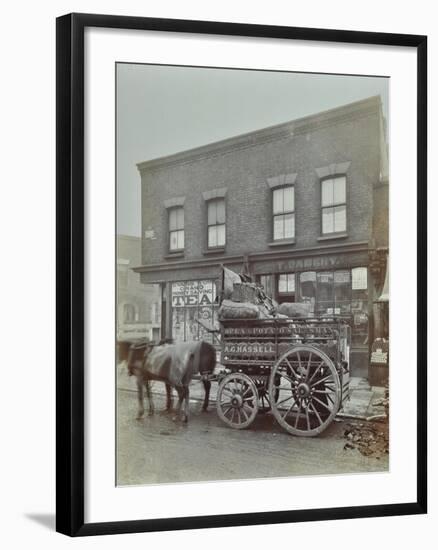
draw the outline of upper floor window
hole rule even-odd
[[[178,251],[184,249],[184,207],[176,207],[169,210],[169,247],[170,251]]]
[[[207,206],[208,212],[207,216],[208,220],[207,222],[208,226],[208,248],[222,247],[225,246],[226,240],[225,210],[225,198],[216,198],[208,201]]]
[[[289,239],[293,239],[295,236],[294,189],[293,185],[276,189],[273,190],[273,240]]]
[[[324,179],[321,183],[321,197],[322,219],[322,233],[326,234],[344,232],[346,231],[346,176],[334,177],[336,178]]]

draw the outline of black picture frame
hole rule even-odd
[[[56,106],[57,128],[56,174],[57,180],[57,391],[56,453],[57,467],[56,530],[70,536],[77,536],[264,524],[415,514],[422,514],[427,512],[427,419],[426,413],[427,375],[427,320],[426,316],[427,294],[427,210],[426,206],[427,124],[427,37],[423,36],[216,22],[85,14],[68,14],[57,19],[56,70],[57,101]],[[98,523],[84,523],[84,331],[84,54],[84,31],[86,27],[146,30],[280,39],[412,47],[417,51],[417,265],[418,284],[417,343],[417,406],[418,424],[417,447],[417,499],[409,503],[225,515],[170,518]]]

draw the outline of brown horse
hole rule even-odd
[[[175,419],[181,416],[183,422],[188,422],[189,402],[189,385],[194,375],[200,374],[205,390],[205,395],[202,410],[206,411],[208,406],[211,383],[207,376],[213,373],[216,363],[216,351],[210,343],[202,342],[188,342],[169,345],[156,345],[146,342],[140,342],[130,347],[128,358],[128,370],[130,375],[135,375],[137,380],[138,398],[138,419],[144,415],[143,390],[145,386],[149,404],[149,416],[155,412],[150,387],[150,380],[157,380],[166,383],[167,404],[166,411],[171,409],[171,387],[175,388],[179,397]],[[181,414],[182,404],[185,408]]]

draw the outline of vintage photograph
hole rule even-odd
[[[116,63],[116,180],[117,184],[116,285],[116,484],[120,486],[380,472],[389,471],[389,188],[388,155],[389,79],[382,76],[301,73],[239,69]]]

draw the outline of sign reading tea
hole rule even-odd
[[[208,280],[202,281],[191,281],[172,283],[172,307],[208,306],[213,304],[215,299],[215,286],[213,282]]]

